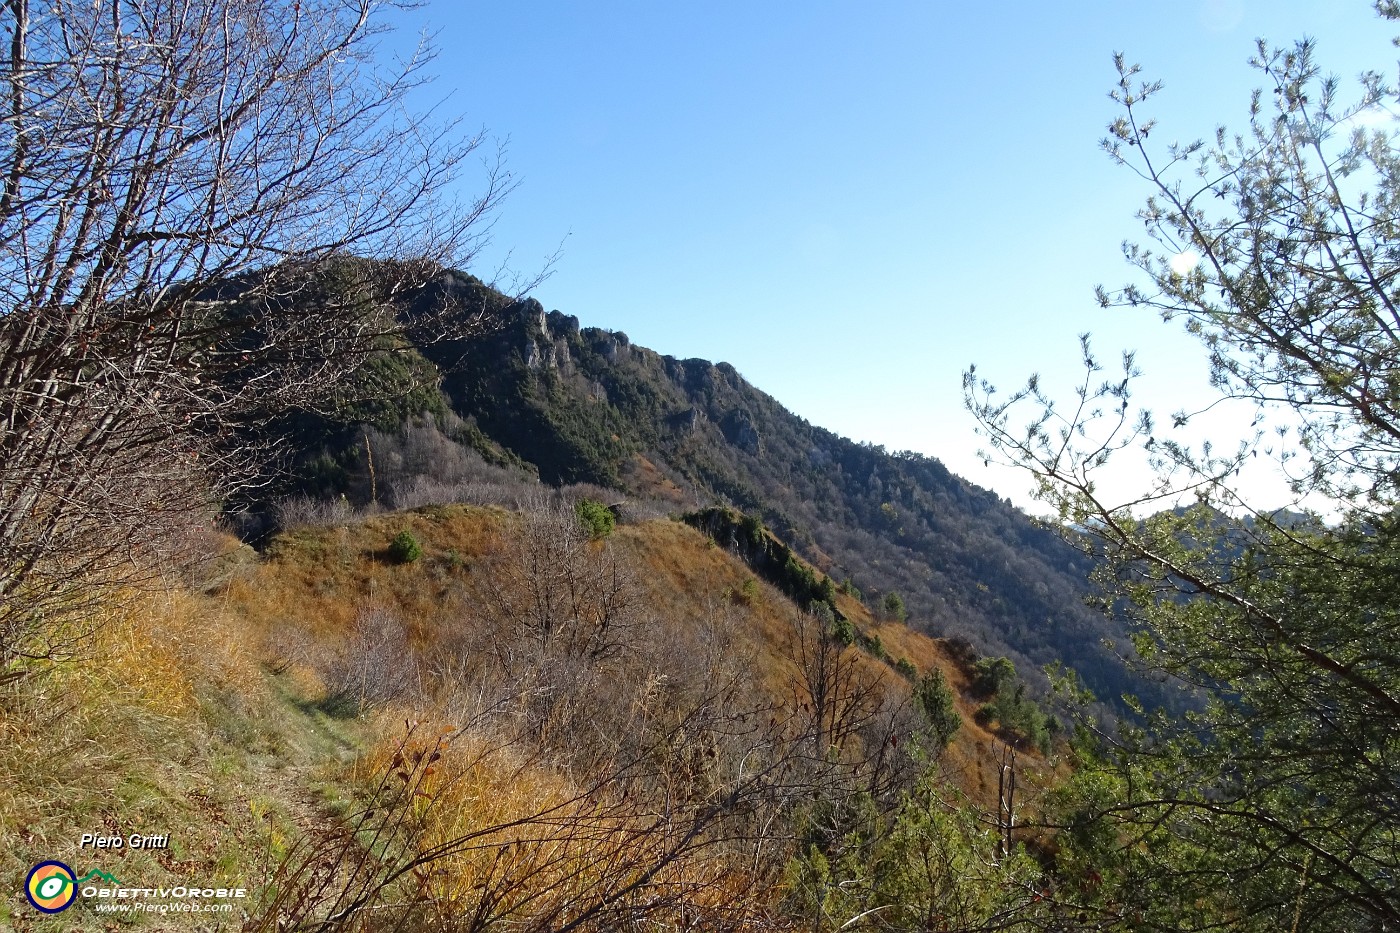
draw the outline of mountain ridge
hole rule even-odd
[[[431,364],[440,374],[440,396],[423,410],[440,424],[447,413],[458,419],[451,443],[471,448],[491,462],[527,471],[549,485],[591,484],[656,502],[673,513],[719,503],[755,516],[816,568],[871,598],[897,593],[907,608],[911,624],[930,635],[966,640],[983,654],[1009,656],[1034,686],[1047,686],[1041,667],[1058,661],[1073,667],[1102,700],[1115,704],[1125,691],[1141,695],[1152,705],[1165,696],[1155,685],[1128,671],[1119,655],[1132,653],[1123,626],[1084,605],[1091,559],[993,493],[955,475],[935,458],[855,443],[794,414],[750,383],[729,363],[664,355],[635,344],[622,332],[581,325],[578,319],[526,298],[507,305],[498,327],[485,337],[416,347],[405,354]],[[339,477],[321,471],[307,493],[364,498],[366,459],[352,413],[308,436],[329,440],[321,449],[303,453],[339,463]],[[485,285],[463,273],[444,273],[428,290],[423,301],[463,300],[478,303]],[[418,414],[404,407],[396,416],[401,427]]]

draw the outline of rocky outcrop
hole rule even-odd
[[[739,408],[728,412],[721,423],[721,429],[729,442],[749,455],[756,456],[761,453],[761,437],[757,429],[752,416],[747,409]]]

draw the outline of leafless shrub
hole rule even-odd
[[[626,494],[614,489],[591,483],[577,483],[563,486],[559,488],[557,498],[561,501],[570,503],[586,498],[609,506],[623,502],[627,498]]]
[[[674,506],[658,499],[638,498],[614,489],[586,483],[564,486],[558,492],[558,497],[567,503],[586,498],[608,505],[619,524],[637,524],[645,521],[667,517],[674,510]]]
[[[661,500],[629,498],[618,505],[614,510],[619,524],[639,524],[650,521],[668,518],[676,509]]]
[[[393,508],[403,510],[432,505],[464,504],[508,506],[537,490],[538,486],[534,481],[522,479],[518,474],[503,470],[492,479],[445,482],[429,476],[418,475],[396,481],[391,487],[390,498]],[[487,469],[497,469],[484,464]]]
[[[626,546],[614,540],[589,542],[566,501],[538,495],[451,611],[461,613],[423,669],[436,705],[457,728],[447,735],[409,724],[403,741],[371,763],[365,808],[342,830],[308,837],[276,868],[251,928],[490,930],[756,929],[793,846],[790,816],[815,800],[870,789],[882,794],[893,779],[894,742],[904,725],[894,694],[816,619],[806,619],[792,638],[793,696],[777,703],[755,684],[754,665],[739,636],[751,610],[718,597],[690,616],[655,624]],[[384,637],[389,654],[408,654],[403,643]]]
[[[794,658],[796,673],[792,687],[795,701],[810,724],[806,730],[811,739],[810,754],[815,761],[836,761],[848,751],[859,732],[874,716],[879,704],[879,694],[870,688],[869,679],[859,662],[857,649],[849,646],[835,633],[829,612],[808,612],[799,616],[796,630]]]
[[[418,661],[410,645],[403,620],[395,613],[383,607],[371,605],[357,613],[351,630],[341,642],[338,651],[326,665],[325,676],[330,704],[349,703],[361,711],[395,701],[412,699],[421,693],[422,684]]]
[[[262,663],[274,674],[281,675],[294,666],[301,666],[319,671],[331,666],[326,648],[304,629],[296,626],[279,626],[267,634],[259,645]]]
[[[434,734],[420,724],[407,723],[405,736],[382,756],[369,783],[367,804],[342,828],[310,835],[273,865],[260,902],[245,930],[418,928],[473,933],[505,927],[529,931],[605,931],[653,928],[753,929],[763,910],[754,894],[776,883],[776,864],[752,859],[754,813],[765,807],[784,768],[751,716],[722,721],[716,703],[701,702],[677,711],[641,753],[616,757],[595,771],[540,785],[539,763],[515,744],[472,731],[448,730]],[[693,737],[717,730],[750,735],[754,753],[727,766],[714,765]],[[697,766],[713,772],[703,791],[673,795]],[[720,699],[722,683],[707,699]]]
[[[470,502],[469,496],[472,490],[470,484],[444,482],[425,476],[415,476],[407,480],[396,482],[391,488],[389,500],[394,510],[409,510],[426,506]]]
[[[857,734],[864,757],[861,779],[870,798],[883,805],[893,804],[898,795],[913,786],[931,757],[939,754],[943,747],[930,735],[927,724],[913,705],[909,691],[894,678],[882,677],[866,683],[873,714],[858,727]]]
[[[522,512],[514,537],[507,541],[503,550],[490,558],[485,576],[489,610],[507,634],[496,656],[506,671],[520,666],[505,647],[528,643],[541,653],[598,662],[617,656],[629,647],[634,629],[642,623],[640,591],[633,573],[608,542],[592,543],[571,507],[557,497],[536,496]]]
[[[358,517],[358,512],[345,497],[325,499],[299,495],[285,498],[274,504],[273,515],[277,526],[282,529],[306,527],[326,527],[346,524]]]

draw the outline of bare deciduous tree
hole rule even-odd
[[[834,631],[831,614],[824,604],[814,604],[814,609],[799,618],[794,650],[795,678],[793,684],[794,702],[802,711],[800,718],[807,721],[805,732],[812,761],[828,765],[839,763],[847,767],[854,752],[864,766],[866,754],[878,754],[878,750],[859,749],[860,739],[878,719],[884,692],[858,662],[856,650],[848,647]]]
[[[406,326],[420,339],[458,335],[480,321],[485,308],[403,298],[447,267],[462,267],[481,244],[482,220],[510,187],[509,176],[489,160],[480,196],[454,208],[442,200],[481,139],[406,112],[406,97],[423,83],[429,48],[389,70],[374,59],[386,2],[315,0],[11,0],[0,6],[6,41],[0,56],[0,676],[21,672],[26,657],[55,655],[69,636],[65,622],[159,546],[160,529],[206,507],[239,462],[232,428],[288,405],[307,405],[373,349],[389,349]],[[438,297],[484,296],[448,277]]]
[[[516,636],[512,642],[532,642],[536,650],[595,663],[611,658],[626,650],[634,638],[633,629],[642,624],[640,590],[632,571],[607,544],[593,544],[573,508],[561,500],[542,500],[525,503],[519,528],[503,552],[495,556],[488,579],[490,609]],[[509,669],[514,663],[502,655],[501,662]]]

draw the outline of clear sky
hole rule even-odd
[[[437,31],[436,96],[448,112],[509,142],[509,166],[521,184],[498,214],[493,247],[475,271],[486,276],[507,252],[520,271],[534,272],[562,241],[563,253],[535,295],[542,303],[666,354],[730,362],[751,382],[806,419],[850,438],[934,455],[964,476],[1023,502],[1017,477],[984,469],[971,417],[962,410],[960,374],[971,363],[1008,389],[1034,370],[1066,386],[1076,373],[1078,332],[1092,331],[1100,351],[1139,348],[1149,400],[1170,411],[1205,388],[1203,355],[1176,328],[1150,316],[1098,309],[1091,289],[1129,280],[1119,244],[1140,230],[1133,216],[1147,189],[1097,149],[1111,117],[1112,53],[1120,50],[1167,86],[1158,103],[1160,137],[1185,140],[1211,134],[1218,123],[1242,127],[1255,74],[1246,66],[1257,36],[1284,43],[1308,34],[1319,41],[1321,62],[1348,82],[1365,67],[1396,73],[1392,31],[1363,0],[1224,0],[956,3],[932,2],[636,2],[433,0],[402,22]]]

